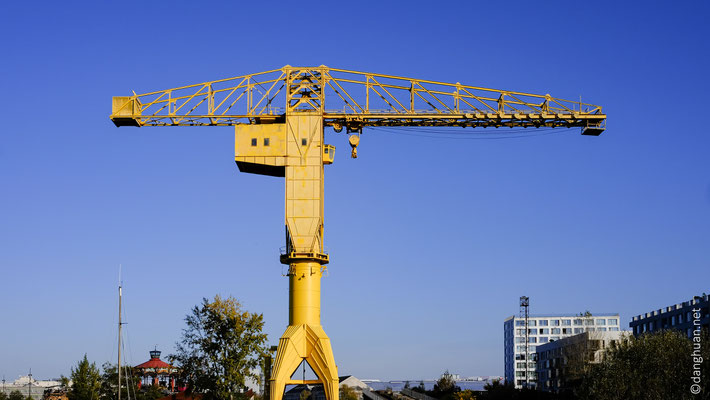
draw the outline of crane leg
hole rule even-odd
[[[291,376],[302,362],[306,361],[318,377],[318,383],[322,383],[327,400],[339,400],[339,382],[338,375],[329,338],[325,333],[320,323],[320,292],[321,266],[318,262],[304,261],[292,263],[289,268],[290,304],[290,323],[285,332],[280,339],[270,382],[270,400],[282,400],[286,384],[317,383],[313,381],[292,380]]]

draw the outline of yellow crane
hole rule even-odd
[[[600,106],[534,94],[386,75],[330,68],[326,67],[294,67],[287,65],[280,69],[125,97],[114,97],[111,118],[116,126],[235,126],[235,160],[241,172],[285,177],[285,211],[286,245],[280,254],[280,262],[289,266],[289,324],[280,340],[270,380],[270,400],[281,400],[286,385],[322,383],[328,400],[339,400],[338,375],[329,339],[322,328],[320,318],[320,279],[330,259],[323,242],[324,211],[324,165],[333,164],[335,147],[324,142],[324,127],[331,126],[336,133],[346,129],[352,149],[351,156],[355,159],[363,127],[413,126],[418,127],[489,127],[500,128],[581,127],[581,134],[598,136],[605,130],[606,117]],[[317,376],[318,380],[295,380],[290,378],[302,362],[307,362]]]

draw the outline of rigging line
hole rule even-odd
[[[393,130],[382,129],[382,127],[373,127],[373,128],[386,133],[403,135],[408,136],[424,137],[428,138],[443,139],[473,140],[492,140],[507,139],[524,138],[531,137],[548,135],[557,133],[561,133],[559,132],[549,131],[541,133],[525,135],[501,136],[489,136],[485,137],[479,136],[467,136],[459,137],[439,135],[429,135],[412,133],[402,132],[393,131]]]
[[[429,127],[403,126],[398,127],[378,126],[371,128],[399,133],[412,132],[446,134],[458,137],[465,136],[476,136],[480,135],[491,136],[497,136],[509,133],[525,133],[546,132],[558,129],[553,127],[533,128],[519,128],[505,129],[504,127],[498,128],[492,128],[486,131],[470,129],[472,130],[453,129],[455,128],[433,129]]]
[[[505,127],[495,128],[491,128],[491,130],[485,130],[485,131],[473,129],[457,129],[457,127],[452,127],[441,129],[434,129],[430,127],[407,126],[391,127],[383,126],[377,128],[384,128],[396,130],[405,130],[419,132],[452,134],[457,136],[466,135],[500,135],[502,131],[515,133],[517,132],[546,131],[557,128],[550,127],[538,128],[533,127],[527,128],[513,128],[505,129]]]

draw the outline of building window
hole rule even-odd
[[[562,328],[562,334],[563,334],[567,335],[572,333],[572,328]]]
[[[618,320],[616,319],[608,319],[607,323],[609,324],[607,325],[616,325],[618,324]]]
[[[537,342],[537,338],[535,337],[529,337],[528,339],[528,343],[535,343]]]
[[[553,326],[560,326],[560,320],[552,320],[551,319],[550,324]]]
[[[306,138],[302,138],[301,142],[302,144],[302,146],[306,146],[307,144],[307,140]]]
[[[264,146],[269,146],[270,144],[270,138],[264,138],[263,142]]]
[[[547,343],[549,340],[550,339],[546,336],[542,336],[540,337],[539,338],[539,343]]]
[[[571,320],[567,319],[563,320],[562,321],[562,325],[565,326],[571,326]]]
[[[596,325],[606,325],[606,320],[604,319],[597,319],[596,321]]]
[[[574,328],[574,333],[576,334],[583,333],[584,329],[582,328]]]
[[[551,331],[552,334],[561,334],[561,329],[559,328],[552,328]]]
[[[575,319],[574,321],[574,325],[576,326],[580,326],[583,325],[582,320],[583,319]]]
[[[548,321],[546,320],[540,320],[539,322],[539,326],[548,326]]]
[[[253,147],[257,146],[257,140],[256,138],[252,138],[251,141],[251,146]]]
[[[515,322],[515,326],[525,326],[525,321],[523,320],[516,320]]]
[[[549,328],[542,328],[540,329],[539,330],[540,334],[549,334]]]
[[[536,326],[536,320],[529,320],[529,326]]]

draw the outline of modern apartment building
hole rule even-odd
[[[584,332],[594,332],[619,331],[619,313],[603,313],[603,314],[579,315],[564,314],[558,315],[537,315],[529,316],[528,320],[527,333],[524,318],[513,316],[506,318],[504,322],[504,368],[506,381],[514,384],[516,388],[521,388],[526,385],[526,375],[528,386],[535,387],[537,379],[536,370],[536,346]],[[526,337],[527,339],[527,355],[526,352]]]
[[[570,389],[570,383],[587,363],[597,363],[602,362],[604,351],[609,347],[623,338],[631,335],[631,331],[596,331],[582,333],[537,346],[537,388],[543,391],[558,393]]]
[[[693,331],[699,327],[710,328],[709,296],[706,293],[701,296],[696,296],[691,300],[652,311],[633,317],[629,325],[633,332],[634,336],[649,332],[653,332],[665,329],[676,329],[682,331],[689,337],[693,336]]]

